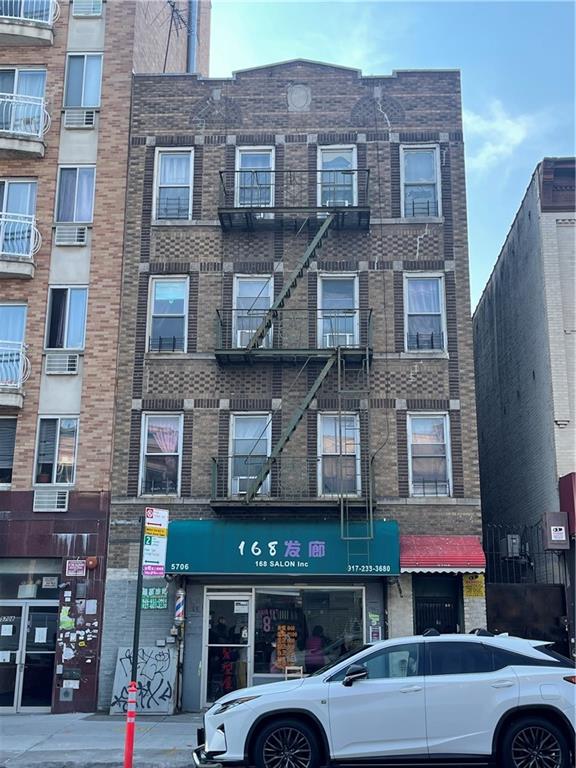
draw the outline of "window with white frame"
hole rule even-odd
[[[16,431],[17,422],[17,418],[0,418],[0,485],[8,485],[12,482],[13,461]]]
[[[187,328],[188,278],[152,278],[150,293],[149,350],[155,352],[182,352],[186,350]]]
[[[351,347],[358,345],[359,341],[358,281],[356,275],[321,275],[319,279],[318,339],[320,348]]]
[[[69,108],[95,108],[100,107],[102,64],[102,54],[69,54],[67,62],[66,85],[64,107]]]
[[[332,207],[357,206],[357,188],[356,147],[352,146],[342,147],[327,146],[318,148],[318,205]]]
[[[439,156],[438,147],[401,147],[402,215],[406,217],[435,217],[441,215],[439,172]]]
[[[0,305],[0,386],[13,387],[18,387],[22,385],[25,361],[24,357],[25,353],[24,341],[27,306],[24,304],[6,303]]]
[[[38,137],[42,135],[45,124],[44,103],[46,76],[46,70],[40,69],[27,69],[5,68],[0,70],[0,132],[4,131]]]
[[[360,451],[360,431],[358,414],[318,414],[318,436],[319,468],[318,477],[319,495],[357,495],[361,492]]]
[[[34,220],[36,205],[36,197],[37,183],[33,181],[23,181],[15,179],[0,179],[0,255],[13,256],[31,257],[34,246]]]
[[[409,471],[411,490],[411,496],[449,496],[451,492],[451,477],[449,427],[448,414],[408,414]]]
[[[232,326],[233,330],[233,347],[244,348],[249,344],[254,334],[261,324],[273,301],[273,280],[271,276],[263,276],[253,277],[236,275],[234,281],[233,310]],[[271,346],[271,337],[272,331],[269,331],[263,341],[262,346],[267,347]]]
[[[183,418],[181,414],[143,414],[142,433],[140,495],[178,495],[180,491],[180,479],[182,444]]]
[[[73,485],[75,478],[75,472],[78,429],[78,419],[73,417],[61,417],[43,417],[39,419],[36,461],[35,484],[44,484]]]
[[[405,314],[405,349],[409,351],[426,350],[446,350],[446,327],[444,289],[444,281],[442,276],[418,273],[413,275],[405,274],[405,294],[404,298]]]
[[[255,148],[236,148],[236,167],[235,206],[240,207],[269,207],[274,205],[274,148]]]
[[[155,220],[191,220],[192,210],[193,151],[189,149],[181,150],[157,150],[156,156],[155,213]]]
[[[259,474],[270,453],[271,435],[271,414],[265,414],[235,414],[231,415],[229,476],[230,494],[233,496],[246,494]],[[267,477],[258,492],[262,494],[269,493],[269,477]]]
[[[82,166],[70,167],[66,166],[59,169],[58,192],[56,219],[57,223],[91,223],[93,219],[95,172],[95,166]]]
[[[56,349],[79,350],[84,349],[85,339],[86,311],[87,305],[87,288],[77,287],[55,287],[50,289],[47,324],[46,349]]]

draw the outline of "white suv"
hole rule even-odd
[[[211,766],[242,762],[260,768],[319,768],[330,763],[397,764],[451,762],[459,765],[496,759],[499,768],[569,768],[572,764],[575,727],[576,677],[572,662],[548,649],[544,642],[482,632],[470,635],[429,635],[391,639],[362,648],[311,676],[238,690],[219,699],[205,714],[204,728],[198,734],[200,746],[194,753],[195,765]]]

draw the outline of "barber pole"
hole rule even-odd
[[[133,762],[134,743],[135,733],[136,709],[136,703],[137,685],[135,681],[129,683],[128,691],[128,695],[126,715],[126,727],[124,757],[124,768],[132,768]]]
[[[181,625],[184,623],[185,615],[185,589],[180,588],[176,590],[175,606],[174,621],[176,625]]]

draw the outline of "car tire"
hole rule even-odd
[[[561,730],[552,722],[544,717],[532,716],[527,716],[512,722],[510,726],[506,726],[501,742],[498,758],[498,765],[502,768],[556,768],[570,768],[571,764],[570,749],[567,740]],[[538,759],[539,750],[543,757]]]
[[[302,721],[294,719],[279,719],[267,723],[258,734],[254,743],[253,756],[253,761],[256,768],[320,768],[320,747],[317,737],[312,728]]]

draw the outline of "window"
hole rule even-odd
[[[35,483],[40,484],[57,484],[70,485],[74,483],[77,439],[78,429],[78,419],[67,417],[48,417],[39,420]]]
[[[140,491],[141,495],[179,495],[182,443],[182,415],[150,414],[144,414],[142,425],[142,441],[141,482]]]
[[[472,674],[491,672],[494,668],[494,662],[491,654],[482,643],[470,642],[445,642],[429,642],[428,647],[428,653],[429,675]]]
[[[158,151],[156,157],[156,187],[155,220],[190,220],[192,211],[193,150],[188,149],[176,151]]]
[[[271,433],[271,418],[269,414],[261,414],[239,415],[231,415],[231,447],[230,472],[230,492],[233,496],[245,494],[257,477],[270,453]],[[267,494],[269,487],[269,476],[259,489],[259,493]]]
[[[254,334],[259,327],[272,303],[273,285],[273,280],[271,276],[251,277],[236,276],[234,286],[233,315],[233,332],[234,346],[240,348],[246,347],[250,342]],[[271,346],[272,331],[270,330],[264,339],[263,346],[267,347]]]
[[[439,155],[437,147],[401,147],[402,215],[403,217],[435,217],[441,215],[439,193]]]
[[[318,205],[333,207],[357,205],[357,186],[356,147],[350,146],[348,147],[320,147],[318,151],[318,163],[319,167],[318,180]]]
[[[241,207],[271,207],[274,203],[274,148],[242,148],[237,150],[236,166],[235,205]]]
[[[390,679],[420,676],[423,674],[423,643],[410,643],[385,648],[356,662],[367,669],[369,679]],[[346,677],[347,667],[337,673],[331,678],[329,682],[341,681]]]
[[[23,346],[25,329],[26,313],[26,304],[0,304],[0,386],[18,387],[22,382],[22,375],[24,368],[24,362],[23,358],[24,352]]]
[[[444,288],[443,277],[423,274],[418,274],[411,276],[405,275],[405,347],[406,351],[439,350],[446,350],[445,319]]]
[[[409,461],[411,496],[450,496],[450,472],[449,435],[448,416],[444,414],[420,414],[408,416]]]
[[[102,68],[102,54],[75,54],[68,56],[65,97],[64,107],[96,108],[100,106],[101,78]]]
[[[45,124],[44,109],[44,102],[46,71],[39,69],[0,69],[0,131],[36,136],[41,137],[43,133]]]
[[[0,485],[8,485],[12,482],[13,459],[17,421],[16,418],[0,418]]]
[[[82,166],[78,167],[60,167],[59,172],[58,196],[56,220],[61,223],[71,222],[76,223],[91,223],[93,219],[94,185],[95,181],[95,168],[91,166]]]
[[[341,346],[348,347],[355,346],[359,343],[358,324],[359,317],[357,276],[321,276],[319,283],[319,326],[318,331],[319,345],[322,349]]]
[[[357,414],[342,414],[341,416],[328,414],[320,414],[318,430],[319,448],[319,495],[356,495],[361,491],[360,469],[360,443],[359,420]]]
[[[36,205],[36,182],[28,181],[4,180],[0,179],[0,255],[13,256],[31,256],[34,245],[34,217]]]
[[[149,350],[156,352],[182,352],[186,349],[187,327],[188,282],[187,278],[159,279],[152,278],[151,283],[150,316],[149,329]]]
[[[59,288],[50,288],[46,345],[47,349],[84,349],[85,333],[87,294],[87,288]]]

